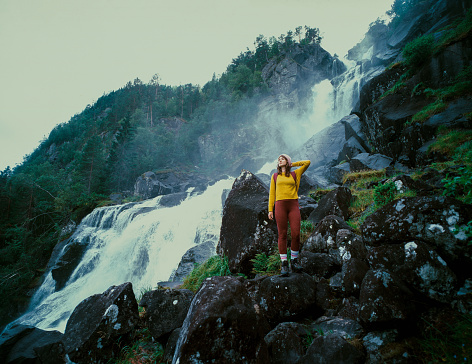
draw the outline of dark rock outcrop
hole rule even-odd
[[[435,249],[438,253],[457,274],[465,278],[469,275],[472,257],[468,244],[468,238],[465,232],[466,225],[472,218],[472,207],[452,198],[442,196],[418,197],[404,198],[391,202],[366,218],[365,222],[361,226],[361,230],[366,243],[373,245],[389,242],[406,242],[419,240],[427,243]]]
[[[269,362],[275,364],[296,363],[305,353],[304,342],[310,333],[300,324],[292,322],[285,322],[278,325],[263,338],[267,344],[269,355]]]
[[[254,175],[250,171],[243,170],[241,174],[235,181],[232,189],[228,196],[223,212],[222,225],[220,235],[220,240],[217,247],[217,251],[220,256],[227,256],[230,270],[235,273],[237,272],[249,275],[252,270],[252,263],[249,261],[254,258],[257,253],[265,253],[269,255],[272,247],[276,240],[276,232],[275,222],[268,220],[268,204],[269,192],[267,187]]]
[[[139,303],[140,306],[145,308],[144,320],[152,335],[156,340],[160,340],[164,336],[168,336],[174,330],[181,327],[189,308],[194,295],[192,291],[181,289],[183,290],[164,289],[166,290],[154,290],[146,292]]]
[[[186,363],[194,361],[207,362],[211,361],[229,363],[268,363],[267,345],[263,338],[269,331],[269,327],[265,318],[255,306],[246,289],[241,279],[230,277],[213,277],[204,281],[202,286],[193,299],[189,312],[182,327],[172,363]]]
[[[346,187],[339,187],[329,192],[329,193],[322,197],[317,206],[307,219],[316,225],[326,216],[331,215],[339,216],[343,219],[348,219],[348,210],[352,197],[351,191]]]
[[[91,362],[102,363],[115,356],[119,353],[120,348],[114,345],[119,337],[126,342],[126,336],[132,332],[138,323],[138,308],[131,283],[125,283],[119,286],[113,286],[101,294],[96,294],[82,301],[74,310],[67,323],[64,335],[64,343],[66,352],[72,361],[80,363]]]

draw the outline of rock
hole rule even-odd
[[[268,219],[268,202],[269,192],[266,186],[254,175],[251,172],[243,170],[241,174],[235,181],[226,202],[223,212],[222,222],[220,234],[220,239],[217,248],[218,255],[227,257],[229,266],[232,273],[241,273],[250,276],[253,266],[251,260],[259,253],[265,253],[269,256],[274,243],[277,241],[276,234],[276,227],[274,222]]]
[[[65,285],[73,272],[80,262],[88,245],[88,240],[83,241],[75,239],[72,237],[62,242],[55,247],[56,255],[53,251],[54,261],[51,256],[50,264],[53,264],[51,268],[52,276],[56,282],[55,289],[57,291],[61,290]]]
[[[183,281],[185,277],[187,277],[195,267],[195,264],[201,264],[214,255],[215,248],[213,241],[207,241],[191,248],[183,255],[175,272],[173,272],[170,278],[170,281],[177,281],[175,282]]]
[[[316,285],[316,305],[325,311],[324,315],[328,316],[327,312],[331,312],[333,315],[335,311],[341,303],[342,301],[339,296],[338,292],[335,291],[330,285],[330,281],[327,280],[322,277]]]
[[[392,330],[371,332],[364,336],[363,341],[363,345],[366,351],[369,362],[373,364],[378,363],[384,363],[387,358],[383,357],[382,352],[385,347],[390,344],[396,341],[396,340],[399,335],[397,329]]]
[[[6,363],[10,352],[17,342],[32,332],[36,328],[33,326],[25,325],[19,324],[21,325],[14,325],[6,329],[1,333],[0,338],[0,362]]]
[[[267,346],[263,339],[270,329],[261,311],[255,307],[253,302],[243,284],[241,279],[230,277],[219,277],[206,278],[193,300],[189,312],[183,324],[173,359],[173,363],[188,363],[194,361],[202,362],[235,363],[268,363],[268,358]]]
[[[306,197],[302,195],[300,196],[299,197],[299,209],[300,207],[301,220],[307,220],[309,216],[312,212],[317,206],[317,205],[314,201],[314,200],[309,197]]]
[[[369,270],[366,274],[362,283],[359,300],[360,307],[359,314],[359,318],[366,324],[389,324],[396,321],[405,321],[414,313],[415,307],[412,301],[414,297],[412,293],[398,277],[385,269],[378,269],[376,270]]]
[[[308,220],[312,222],[316,225],[323,219],[327,216],[332,215],[338,216],[347,221],[349,214],[348,210],[352,197],[350,189],[346,187],[339,187],[329,192],[329,193],[322,197],[318,204],[318,206],[310,215]]]
[[[369,170],[381,170],[388,167],[393,161],[393,159],[382,154],[378,154],[360,153],[353,158],[349,161],[351,172],[355,172]]]
[[[365,262],[361,260],[356,258],[352,258],[344,263],[342,267],[342,288],[346,296],[358,296],[360,291],[361,285],[366,273],[369,269],[369,266]]]
[[[318,332],[321,336],[334,334],[339,335],[343,338],[347,340],[358,338],[362,335],[364,331],[360,323],[354,320],[346,318],[340,317],[327,317],[323,316],[318,318],[315,322],[311,324],[311,330],[314,332]]]
[[[138,308],[131,283],[125,283],[118,286],[112,286],[103,293],[91,296],[82,301],[74,310],[67,323],[64,335],[64,345],[69,358],[74,362],[105,362],[109,359],[118,355],[120,348],[115,345],[119,337],[121,341],[126,342],[126,336],[133,331],[138,321]]]
[[[62,364],[66,362],[64,345],[62,341],[63,335],[60,331],[47,331],[36,328],[30,330],[22,331],[16,336],[19,338],[11,348],[7,357],[1,363],[39,363]],[[4,347],[1,343],[0,347]]]
[[[356,234],[350,229],[339,229],[336,234],[335,246],[332,248],[337,248],[339,256],[342,262],[346,262],[353,258],[366,261],[367,250],[364,243],[362,237]]]
[[[167,363],[171,363],[172,361],[175,350],[179,336],[180,336],[181,328],[177,328],[170,334],[169,338],[165,347],[164,356],[164,362]]]
[[[302,251],[299,256],[299,260],[304,272],[312,276],[327,278],[329,278],[341,269],[338,261],[330,255],[325,253],[315,253],[308,251]]]
[[[407,175],[396,176],[391,178],[386,181],[389,182],[394,182],[397,193],[404,193],[408,191],[417,191],[419,195],[423,195],[428,194],[433,191],[433,186],[430,185],[420,180],[415,181]]]
[[[320,336],[315,339],[308,349],[306,355],[297,363],[302,364],[316,364],[333,363],[344,364],[364,363],[365,356],[362,351],[361,351],[349,343],[339,334],[330,334],[332,335]]]
[[[358,298],[352,297],[347,297],[349,298],[344,298],[339,306],[338,305],[337,312],[337,316],[348,318],[354,320],[359,321],[359,311],[360,307]]]
[[[269,362],[275,364],[295,363],[305,354],[304,341],[309,334],[303,326],[297,323],[291,322],[285,322],[279,324],[271,331],[266,335],[264,339],[267,344],[269,355]]]
[[[194,295],[193,292],[185,289],[166,289],[162,290],[154,290],[146,292],[139,303],[139,306],[145,308],[145,313],[144,318],[146,325],[149,329],[152,336],[159,341],[163,336],[167,336],[174,330],[181,327],[186,316]]]
[[[336,239],[337,234],[340,229],[344,229],[351,230],[350,226],[341,218],[337,216],[333,215],[329,215],[324,218],[317,226],[315,230],[310,236],[307,240],[302,247],[302,250],[305,250],[317,253],[329,253],[331,248],[335,247]]]
[[[398,275],[411,288],[413,288],[427,297],[445,303],[451,301],[456,285],[456,277],[445,261],[432,249],[426,244],[419,241],[411,241],[411,242],[393,245],[386,245],[374,248],[370,251],[368,259],[372,269],[379,269],[384,268]]]
[[[407,242],[417,240],[424,241],[434,248],[459,277],[468,278],[472,262],[472,253],[468,247],[468,237],[464,232],[467,224],[472,218],[472,207],[452,198],[441,196],[426,197],[418,197],[404,198],[391,202],[367,217],[360,229],[366,243],[376,245],[386,242]]]
[[[255,301],[271,324],[294,318],[310,309],[315,305],[316,297],[316,282],[312,277],[304,273],[293,273],[286,277],[279,276],[265,277],[257,282],[258,286],[256,289]]]
[[[328,177],[328,178],[332,183],[339,184],[337,185],[343,184],[343,180],[345,175],[352,172],[351,171],[350,164],[348,163],[342,163],[329,168]]]

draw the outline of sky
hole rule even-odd
[[[0,171],[22,162],[25,155],[30,154],[57,124],[63,123],[105,94],[122,87],[128,82],[138,78],[145,83],[149,82],[154,74],[159,74],[161,84],[176,86],[189,83],[203,85],[215,75],[220,76],[232,60],[248,48],[253,50],[256,37],[261,34],[267,37],[278,36],[301,25],[319,28],[323,39],[320,45],[333,55],[343,56],[362,39],[370,24],[391,8],[392,0],[145,0],[0,0]]]

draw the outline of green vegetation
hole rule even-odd
[[[280,273],[280,267],[281,261],[278,252],[273,252],[269,257],[264,253],[257,254],[255,258],[250,260],[253,264],[253,268],[252,272],[256,275],[276,275]]]
[[[222,258],[219,256],[213,256],[199,266],[197,263],[194,269],[185,279],[181,287],[183,289],[188,289],[195,292],[199,289],[203,281],[208,278],[215,276],[227,276],[231,275],[228,265],[228,261],[226,257]]]
[[[393,201],[397,191],[396,190],[395,184],[393,181],[389,181],[382,184],[378,184],[374,189],[374,195],[373,197],[376,209],[377,208],[379,208],[387,204],[392,201]]]
[[[404,63],[411,68],[416,68],[422,65],[426,61],[430,58],[433,53],[434,47],[434,35],[423,35],[410,42],[404,47],[403,52]]]
[[[468,314],[461,314],[456,317],[452,317],[449,322],[444,322],[441,326],[430,324],[419,343],[422,350],[417,356],[423,363],[440,362],[451,363],[468,362],[472,357],[472,315]]]
[[[108,361],[109,364],[155,364],[164,363],[164,350],[162,344],[154,341],[151,334],[147,328],[142,328],[136,332],[132,345],[123,347],[118,358]]]

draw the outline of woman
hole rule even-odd
[[[311,163],[309,160],[296,162],[292,163],[290,156],[283,154],[278,157],[277,172],[271,177],[268,211],[268,218],[274,220],[274,206],[275,208],[275,218],[278,230],[278,246],[280,257],[282,261],[281,270],[281,274],[285,276],[289,274],[289,267],[287,259],[287,241],[288,221],[290,224],[292,241],[291,244],[291,269],[296,272],[301,270],[298,260],[298,256],[300,244],[300,231],[301,219],[298,200],[298,190],[300,183],[301,176],[307,169]],[[301,167],[292,172],[290,167]]]

